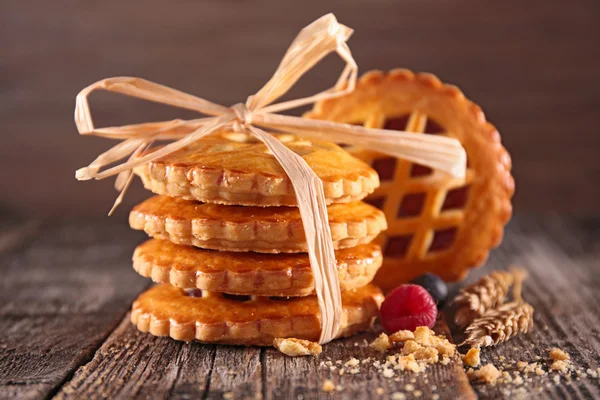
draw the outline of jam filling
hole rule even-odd
[[[384,158],[379,158],[373,161],[372,166],[377,172],[381,181],[389,181],[393,180],[395,173],[397,163],[397,159],[393,157],[382,157]]]
[[[387,241],[384,253],[385,255],[395,257],[402,257],[406,255],[410,246],[413,236],[414,235],[403,235],[397,236],[389,237]]]
[[[407,194],[403,197],[402,202],[398,210],[397,217],[402,218],[419,216],[422,212],[425,203],[426,195],[425,193],[415,193],[411,194]]]
[[[470,187],[471,186],[467,185],[465,186],[453,189],[447,192],[446,197],[441,209],[443,211],[456,209],[460,209],[464,208],[467,202]]]
[[[435,231],[433,239],[429,248],[429,252],[433,252],[445,250],[450,248],[455,241],[458,229],[455,227]]]

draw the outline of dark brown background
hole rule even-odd
[[[435,73],[444,81],[458,85],[472,99],[482,105],[489,119],[498,126],[513,157],[517,188],[515,203],[517,210],[589,213],[600,211],[600,174],[598,121],[600,101],[600,38],[598,24],[600,5],[599,0],[507,1],[378,0],[366,1],[348,0],[335,5],[324,1],[181,1],[108,2],[20,0],[0,2],[0,201],[39,214],[70,213],[102,214],[108,210],[116,193],[111,190],[112,181],[76,183],[73,171],[89,162],[112,143],[106,140],[78,137],[72,118],[75,96],[80,89],[101,78],[118,75],[140,76],[229,105],[243,100],[267,81],[296,32],[319,16],[332,10],[342,22],[357,30],[350,44],[361,71],[402,67]],[[92,98],[97,124],[104,125],[166,119],[191,114],[103,93]],[[342,64],[331,59],[307,76],[293,94],[302,96],[330,86]],[[143,196],[139,183],[127,199],[128,206]]]

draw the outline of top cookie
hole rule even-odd
[[[187,199],[220,204],[253,206],[296,206],[297,202],[291,182],[281,166],[265,145],[248,135],[236,133],[220,133],[208,137],[174,153],[136,168],[134,172],[141,177],[145,187],[154,193]],[[276,135],[284,144],[303,158],[323,182],[325,197],[328,204],[348,202],[364,198],[379,186],[379,180],[376,172],[364,162],[354,157],[335,144],[323,141],[307,140],[291,135]]]

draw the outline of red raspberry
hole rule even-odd
[[[437,316],[437,307],[435,302],[431,295],[422,286],[411,284],[406,284],[398,287],[388,294],[381,306],[381,320],[384,328],[388,333],[392,333],[402,330],[408,330],[413,331],[420,326],[426,326],[430,328],[434,326]]]

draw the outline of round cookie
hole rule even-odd
[[[291,182],[281,166],[265,145],[248,135],[236,133],[222,133],[210,136],[172,154],[138,167],[134,171],[141,178],[146,189],[158,194],[212,203],[236,205],[285,206],[298,206]],[[354,157],[333,143],[298,138],[292,135],[276,135],[286,146],[301,156],[323,182],[324,192],[327,204],[353,201],[363,199],[379,185],[377,173],[362,161]]]
[[[175,244],[165,240],[151,239],[137,247],[133,256],[133,267],[141,275],[149,278],[158,283],[167,283],[182,288],[196,288],[209,291],[235,294],[265,296],[303,296],[314,294],[314,280],[307,254],[269,254],[213,251]],[[374,243],[370,243],[336,251],[337,269],[341,290],[349,290],[364,286],[372,280],[383,259],[380,247]]]
[[[320,333],[320,322],[319,309],[316,296],[310,296],[287,299],[275,299],[264,297],[241,299],[213,292],[202,293],[202,297],[191,297],[185,290],[166,284],[160,284],[141,294],[132,306],[131,320],[142,332],[149,332],[156,336],[168,336],[177,340],[188,341],[196,340],[207,343],[271,346],[275,338],[284,338],[289,337],[317,341]],[[368,285],[358,289],[342,292],[343,313],[338,337],[344,337],[368,329],[377,315],[383,297],[379,289],[373,285]]]
[[[304,230],[298,207],[245,207],[203,203],[164,196],[154,196],[137,205],[130,213],[129,221],[131,228],[144,231],[154,238],[165,239],[174,243],[194,246],[216,250],[245,252],[250,251],[266,253],[294,252],[306,252],[307,248]],[[387,226],[383,212],[372,206],[359,201],[349,203],[335,204],[328,206],[329,221],[334,248],[338,249],[351,247],[370,242]]]

